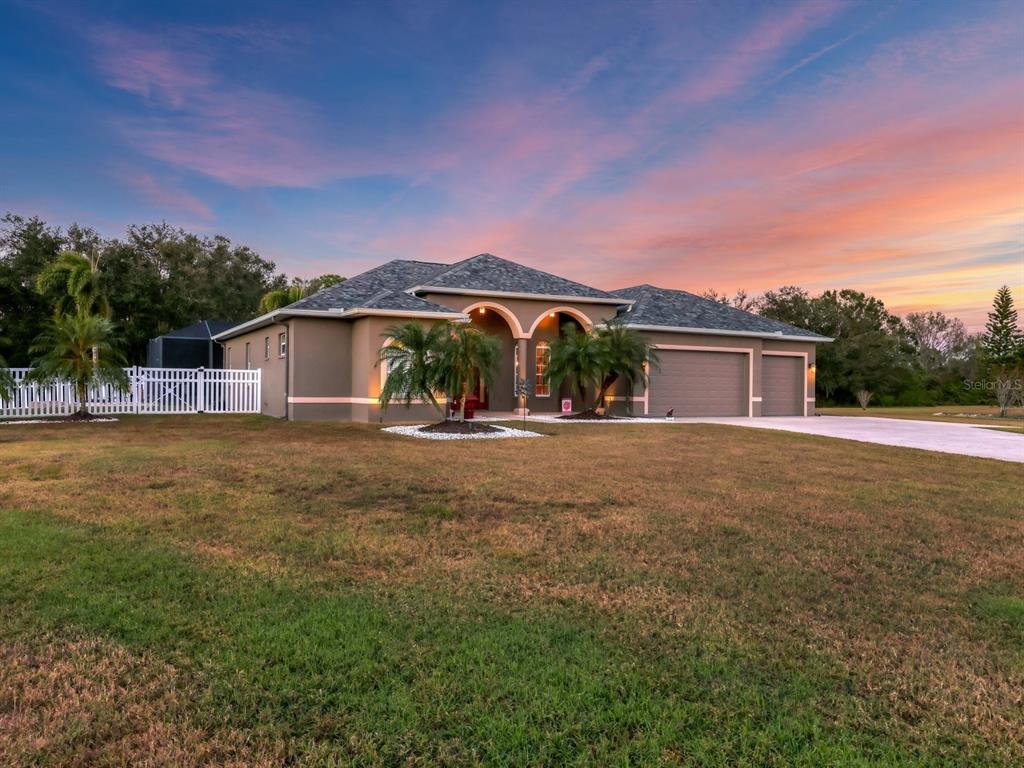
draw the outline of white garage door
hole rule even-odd
[[[648,412],[650,416],[664,416],[670,408],[676,416],[749,416],[748,374],[748,355],[744,353],[660,350],[658,354],[661,365],[651,373]]]
[[[764,355],[762,359],[762,416],[794,416],[803,415],[804,398],[803,357]]]

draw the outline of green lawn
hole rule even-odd
[[[946,405],[923,407],[878,407],[870,406],[866,409],[862,409],[858,406],[818,407],[817,412],[824,415],[843,416],[862,416],[951,422],[1001,427],[1009,431],[1024,431],[1024,408],[1010,408],[1007,417],[998,417],[998,409],[994,406],[979,406]]]
[[[1024,550],[1019,467],[1007,463],[716,425],[543,425],[545,440],[436,443],[384,435],[373,427],[210,417],[127,418],[116,424],[0,427],[0,765],[510,765],[1014,765],[1023,760]]]

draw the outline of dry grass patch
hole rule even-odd
[[[268,752],[266,743],[255,749],[239,731],[224,729],[212,732],[194,724],[191,714],[198,696],[173,666],[133,654],[118,644],[96,638],[68,641],[55,638],[39,638],[38,644],[0,643],[0,764],[9,766],[32,765],[55,765],[97,768],[108,766],[171,766],[185,768],[204,766],[279,766],[281,755]]]

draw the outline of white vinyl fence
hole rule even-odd
[[[261,370],[154,368],[136,367],[124,369],[130,380],[129,391],[123,392],[110,385],[91,385],[88,391],[87,408],[92,414],[179,414],[206,413],[259,413],[261,409]],[[43,385],[25,382],[28,368],[11,368],[16,385],[12,397],[7,399],[0,398],[0,417],[33,417],[70,415],[79,410],[74,386],[67,381]]]

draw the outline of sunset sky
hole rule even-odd
[[[1007,282],[1024,305],[1024,4],[1016,2],[599,3],[295,3],[70,3],[0,2],[0,210],[40,216],[57,225],[80,221],[117,236],[127,224],[161,220],[249,244],[290,274],[354,273],[393,257],[453,261],[486,251],[608,289],[645,282],[695,291],[752,292],[794,283],[813,291],[850,287],[877,294],[897,313],[937,307],[980,329],[996,288]]]

